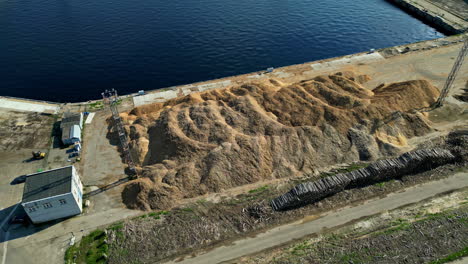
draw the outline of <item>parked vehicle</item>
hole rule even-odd
[[[35,159],[43,159],[45,157],[46,153],[44,152],[39,151],[35,152],[33,150],[32,154],[32,158]]]

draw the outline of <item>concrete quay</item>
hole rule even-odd
[[[271,72],[261,71],[189,84],[146,91],[144,95],[140,95],[137,93],[122,95],[119,98],[123,101],[119,107],[121,111],[148,104],[162,102],[178,97],[185,96],[192,93],[201,92],[214,89],[221,89],[236,85],[240,85],[261,80],[274,78],[288,83],[300,81],[309,78],[309,79],[321,74],[329,74],[337,71],[348,70],[353,67],[362,68],[358,66],[377,64],[385,64],[390,57],[397,57],[401,55],[406,55],[429,50],[436,50],[442,47],[460,44],[464,37],[468,37],[467,33],[447,37],[414,43],[379,49],[373,52],[364,52],[300,64],[281,67],[275,69]],[[34,112],[52,114],[57,114],[69,111],[74,112],[93,112],[103,110],[104,106],[101,100],[94,100],[85,102],[69,103],[58,103],[34,100],[0,96],[0,108],[23,112]]]
[[[32,100],[7,97],[0,97],[0,107],[3,108],[20,111],[29,112],[35,112],[52,114],[56,114],[60,109],[60,104],[47,102],[43,101],[38,101]]]
[[[274,78],[286,83],[291,83],[312,78],[318,75],[332,73],[337,71],[350,70],[356,70],[361,72],[360,68],[367,68],[366,65],[376,65],[372,68],[379,68],[387,63],[391,64],[388,59],[392,57],[398,57],[404,55],[419,57],[415,54],[422,51],[437,50],[445,46],[459,45],[467,34],[462,34],[443,38],[402,45],[380,49],[373,52],[364,52],[338,57],[277,68],[272,72],[262,71],[201,82],[185,85],[171,87],[150,91],[146,91],[145,95],[132,94],[128,96],[133,98],[133,105],[136,107],[153,103],[161,102],[193,93],[216,89],[222,89],[230,86],[246,84],[255,81],[259,81]],[[445,79],[441,80],[434,84],[440,87]],[[375,72],[376,80],[381,79],[377,77],[384,73]],[[450,57],[447,57],[448,68],[451,65],[449,61]],[[363,69],[362,72],[368,74],[367,69]]]
[[[464,32],[468,29],[468,15],[462,10],[468,10],[468,3],[462,0],[447,0],[443,1],[435,0],[387,0],[397,5],[407,12],[418,17],[427,23],[435,27],[454,34],[458,34]]]

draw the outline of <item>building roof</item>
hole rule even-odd
[[[62,194],[65,194],[71,192],[72,173],[73,165],[65,167],[56,169],[28,175],[25,182],[23,195],[22,202],[24,203]]]
[[[72,125],[68,124],[62,127],[62,134],[61,139],[62,137],[62,142],[66,143],[65,142],[65,140],[69,139],[70,137],[70,132]]]
[[[70,134],[70,138],[76,138],[80,140],[81,142],[81,129],[78,125],[74,125],[71,127]]]
[[[64,115],[61,121],[60,127],[63,129],[65,127],[67,127],[75,125],[81,125],[80,123],[82,116],[81,118],[81,113],[72,113],[66,112],[68,113],[64,113]]]

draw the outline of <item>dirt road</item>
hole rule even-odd
[[[431,182],[410,188],[398,193],[393,193],[382,199],[375,199],[354,207],[347,207],[337,211],[331,212],[315,220],[311,221],[303,220],[275,228],[251,238],[239,240],[230,245],[219,247],[200,255],[193,257],[189,257],[179,262],[168,262],[181,264],[185,263],[196,264],[217,263],[229,261],[247,255],[289,242],[293,240],[315,233],[319,232],[326,228],[333,228],[363,217],[372,215],[420,201],[445,192],[466,187],[468,186],[468,173],[459,173],[442,180]]]

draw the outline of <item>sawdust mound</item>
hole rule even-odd
[[[369,79],[365,76],[357,76],[350,72],[326,75],[292,84],[284,84],[276,79],[189,95],[162,103],[157,103],[136,108],[123,117],[131,142],[132,154],[141,168],[142,178],[128,184],[122,194],[124,202],[128,207],[148,210],[168,208],[176,204],[177,200],[268,179],[316,173],[317,169],[340,163],[362,160],[374,160],[384,156],[397,154],[404,139],[431,131],[427,121],[422,114],[403,114],[401,118],[386,124],[381,122],[395,111],[407,111],[414,108],[428,106],[436,100],[439,90],[426,81],[419,80],[383,85],[371,91],[362,87],[361,83]],[[399,144],[393,144],[389,138],[400,138]]]

